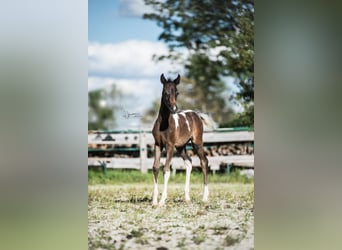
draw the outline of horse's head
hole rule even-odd
[[[166,80],[163,74],[162,74],[160,78],[162,85],[163,83],[162,101],[170,111],[171,113],[175,114],[177,110],[177,106],[176,103],[178,94],[177,87],[180,81],[180,75],[178,74],[177,78],[172,81],[170,79]]]

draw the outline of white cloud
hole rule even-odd
[[[182,66],[172,64],[168,61],[155,62],[151,59],[154,54],[161,55],[168,55],[168,49],[166,45],[160,42],[155,42],[139,40],[128,40],[123,42],[112,44],[103,44],[95,42],[89,42],[88,49],[88,59],[89,67],[88,80],[88,90],[92,90],[106,88],[114,84],[122,91],[125,97],[122,101],[123,108],[130,113],[138,113],[143,114],[147,109],[151,107],[152,103],[156,98],[160,98],[162,87],[159,78],[161,73],[164,73],[166,77],[176,77],[176,74],[184,75],[184,70]],[[139,128],[140,124],[139,119],[129,119],[127,120],[122,117],[118,117],[118,128]],[[216,51],[212,51],[212,54],[217,55],[221,48]],[[230,83],[232,88],[235,86]]]
[[[141,128],[140,119],[138,118],[132,118],[128,119],[124,117],[121,113],[124,111],[130,113],[137,113],[141,115],[149,108],[150,108],[153,101],[157,98],[159,98],[162,90],[162,84],[160,84],[159,79],[140,79],[140,80],[120,78],[104,77],[88,77],[88,90],[91,90],[108,88],[114,83],[123,93],[125,97],[120,100],[120,105],[122,109],[118,111],[116,115],[117,119],[117,129],[137,128],[135,129]]]
[[[168,48],[164,43],[138,40],[129,40],[123,42],[112,44],[103,44],[95,42],[89,42],[88,49],[88,90],[92,90],[106,88],[114,84],[122,91],[125,97],[122,101],[123,108],[129,112],[143,114],[151,105],[156,98],[160,98],[162,87],[159,78],[162,72],[167,77],[175,77],[176,73],[169,72],[176,72],[183,75],[183,67],[178,65],[174,65],[167,61],[157,62],[152,61],[152,56],[155,54],[159,55],[168,54]],[[138,119],[125,120],[121,117],[118,122],[119,127],[134,127],[141,126]]]
[[[114,44],[102,44],[94,42],[90,42],[88,46],[88,52],[89,74],[118,76],[130,78],[147,77],[151,77],[159,75],[164,72],[165,73],[172,71],[181,70],[180,66],[177,67],[166,61],[156,62],[151,59],[154,54],[161,55],[165,55],[168,53],[168,49],[166,45],[160,42],[154,42],[138,40],[128,40],[123,42]]]
[[[159,78],[153,79],[154,78],[136,79],[123,78],[103,77],[93,77],[89,76],[88,79],[88,89],[89,91],[97,89],[107,88],[113,84],[114,84],[122,91],[124,95],[134,97],[149,97],[154,98],[160,94],[162,90],[162,85],[159,80]]]
[[[168,77],[173,77],[177,75],[169,72],[176,72],[183,75],[183,68],[179,65],[174,65],[167,61],[157,62],[152,61],[152,56],[155,54],[159,55],[168,53],[168,48],[163,43],[137,40],[129,40],[120,43],[112,44],[102,44],[94,42],[90,42],[88,46],[88,61],[89,65],[88,90],[92,90],[107,87],[114,83],[126,94],[132,95],[149,96],[152,92],[155,96],[157,90],[161,90],[161,85],[159,81],[159,77],[163,73]]]
[[[145,5],[144,0],[120,0],[119,11],[120,11],[120,15],[125,16],[129,16],[142,17],[143,14],[152,12],[152,10],[149,6]]]

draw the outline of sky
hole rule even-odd
[[[88,24],[89,34],[88,32],[89,41],[97,41],[103,43],[114,43],[121,42],[126,40],[135,39],[151,41],[156,42],[158,36],[162,30],[154,22],[147,20],[142,19],[143,12],[151,10],[144,5],[143,0],[88,0]]]
[[[110,87],[114,82],[127,98],[120,99],[123,112],[143,114],[150,107],[153,101],[160,96],[162,90],[162,86],[159,80],[161,72],[171,78],[176,76],[168,73],[178,71],[181,75],[182,69],[165,62],[154,62],[151,57],[155,54],[166,54],[168,50],[166,44],[158,41],[158,37],[162,30],[154,22],[142,19],[143,12],[148,11],[142,0],[88,0],[88,91],[92,90]],[[117,129],[125,129],[129,128],[136,129],[142,128],[138,118],[123,116],[120,112],[117,116]]]
[[[142,19],[143,13],[151,9],[144,5],[143,0],[88,0],[88,91],[97,89],[108,88],[114,83],[123,93],[125,98],[120,99],[121,111],[116,115],[117,123],[116,129],[151,129],[148,127],[143,127],[139,118],[129,117],[125,116],[123,112],[143,114],[152,104],[155,99],[160,97],[162,88],[159,78],[162,72],[166,77],[175,78],[177,71],[181,76],[185,70],[180,65],[173,65],[169,62],[163,61],[157,63],[151,59],[154,54],[160,55],[167,54],[168,50],[167,45],[157,40],[162,30],[155,22]]]

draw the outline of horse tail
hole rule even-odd
[[[197,115],[199,116],[202,121],[205,130],[213,130],[217,128],[217,124],[216,123],[211,116],[205,113],[200,112],[196,111]]]

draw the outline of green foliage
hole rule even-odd
[[[116,99],[122,96],[121,92],[117,89],[115,85],[111,85],[113,86],[108,90],[104,89],[92,91],[88,92],[88,130],[101,130],[110,129],[115,126],[115,119],[114,112],[119,108],[115,104]]]
[[[245,112],[235,114],[231,117],[229,121],[225,123],[221,123],[220,126],[221,128],[234,127],[243,127],[245,126],[250,127],[254,127],[254,105],[249,105],[251,106],[245,107]]]
[[[216,63],[210,60],[206,54],[202,53],[196,53],[189,58],[189,62],[186,66],[188,73],[188,77],[193,80],[194,85],[193,88],[197,95],[196,101],[197,109],[200,108],[201,111],[211,114],[216,122],[221,123],[226,121],[232,111],[226,107],[225,98],[223,94],[225,90],[225,83],[219,78],[220,70]]]
[[[147,110],[141,119],[142,122],[148,124],[153,123],[156,118],[158,112],[160,107],[160,98],[158,98],[154,100],[152,104],[152,107]]]
[[[216,80],[207,76],[202,77],[201,74],[198,81],[196,81],[187,77],[181,77],[181,84],[178,85],[179,95],[177,102],[178,107],[183,110],[190,109],[195,110],[199,110],[203,112],[211,114],[214,120],[219,123],[228,123],[233,115],[233,110],[225,105],[225,97],[223,94],[225,87],[224,83],[220,80]],[[153,102],[152,106],[146,111],[142,118],[142,122],[148,124],[154,122],[159,110],[160,104],[160,98],[156,98]],[[203,65],[203,70],[210,67],[205,67],[205,62]],[[193,74],[197,77],[196,73]]]
[[[152,0],[145,0],[145,3],[153,8],[154,12],[145,14],[143,18],[155,21],[163,30],[158,39],[167,43],[169,47],[169,54],[157,57],[158,60],[170,59],[185,64],[186,75],[193,83],[195,96],[191,96],[190,92],[184,94],[193,98],[201,110],[212,114],[218,123],[228,123],[231,111],[226,107],[228,99],[223,96],[225,87],[221,77],[228,76],[236,78],[235,83],[239,90],[232,98],[244,105],[253,106],[254,98],[254,2],[250,0],[230,0],[226,1],[216,0],[181,0],[177,1],[171,0],[162,1]],[[190,52],[187,59],[182,58],[183,52],[178,48],[185,48]],[[249,112],[245,112],[250,124],[254,122],[254,118]]]

